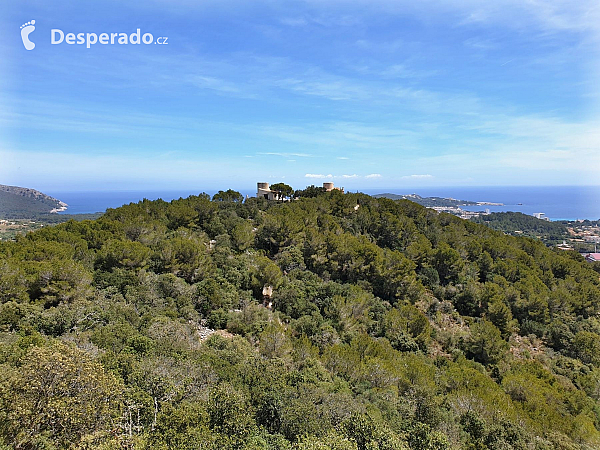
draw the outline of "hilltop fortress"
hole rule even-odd
[[[277,192],[271,190],[269,183],[265,182],[257,182],[257,191],[256,198],[264,198],[270,200],[279,200]],[[334,190],[338,190],[344,193],[344,187],[335,187],[333,182],[324,182],[322,188],[327,192]]]

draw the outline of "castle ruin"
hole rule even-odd
[[[256,198],[263,198],[269,200],[279,200],[277,193],[271,190],[269,183],[265,182],[257,182],[257,191]],[[338,190],[344,193],[344,187],[335,187],[333,182],[324,182],[322,188],[327,192],[334,190]]]

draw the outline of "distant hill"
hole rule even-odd
[[[473,221],[508,234],[517,235],[522,235],[539,238],[548,244],[552,241],[559,241],[568,238],[567,224],[560,222],[552,222],[543,220],[518,212],[499,212],[470,219]]]
[[[404,195],[388,193],[374,195],[375,198],[386,198],[394,200],[399,200],[404,199],[412,201],[426,207],[454,207],[470,205],[478,205],[487,204],[484,202],[479,202],[460,200],[451,198],[431,197],[422,197],[416,194],[410,194]]]
[[[0,185],[0,218],[9,219],[30,218],[66,210],[67,204],[34,189],[12,186]]]

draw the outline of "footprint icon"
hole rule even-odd
[[[29,39],[29,34],[35,30],[35,20],[31,20],[31,21],[24,24],[20,27],[21,29],[21,35],[23,43],[26,49],[27,50],[31,50],[35,48],[35,43],[31,42]]]

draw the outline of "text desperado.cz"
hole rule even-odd
[[[51,44],[60,44],[64,42],[68,44],[86,44],[87,49],[94,44],[99,43],[104,45],[115,44],[154,44],[167,45],[168,37],[159,37],[155,40],[152,33],[145,33],[142,35],[139,27],[135,32],[128,35],[127,33],[100,33],[99,35],[95,33],[69,33],[65,34],[61,29],[51,29]]]

